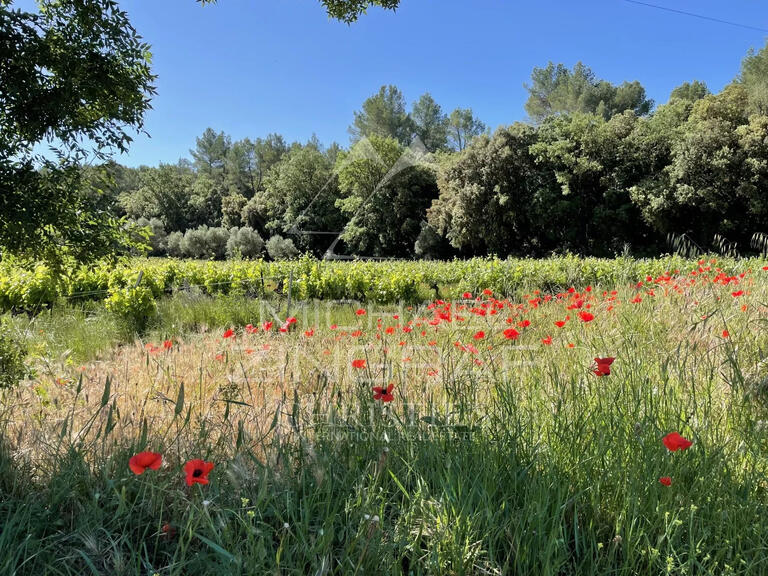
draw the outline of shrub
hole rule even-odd
[[[254,259],[259,257],[262,253],[264,249],[264,241],[256,231],[249,227],[244,227],[240,228],[232,228],[226,248],[227,257],[230,259],[240,257],[247,259]]]
[[[213,258],[219,260],[224,259],[227,253],[227,245],[230,237],[230,233],[226,228],[218,227],[213,227],[208,229],[205,238],[208,258]]]
[[[117,288],[110,291],[110,295],[105,302],[105,307],[122,319],[128,321],[132,328],[140,330],[147,326],[148,321],[156,314],[156,303],[153,297],[152,292],[147,286],[136,286],[129,288]]]
[[[274,260],[285,260],[294,258],[300,253],[291,239],[285,239],[279,235],[275,235],[268,240],[266,244],[267,251],[270,257]]]
[[[175,231],[168,235],[166,242],[166,246],[167,254],[174,257],[179,257],[183,256],[182,244],[184,236],[183,232]]]
[[[207,226],[204,225],[196,229],[190,229],[185,232],[181,244],[181,249],[183,256],[190,258],[203,259],[207,257],[206,235],[208,230]]]
[[[0,389],[8,389],[16,387],[22,380],[30,376],[31,372],[26,366],[25,361],[27,354],[26,350],[20,342],[12,336],[9,328],[0,323]]]

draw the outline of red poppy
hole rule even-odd
[[[691,446],[692,446],[692,442],[682,436],[677,432],[672,432],[665,436],[662,440],[667,449],[673,452],[680,450],[685,450]]]
[[[314,334],[314,329],[310,329],[305,331],[305,336],[308,337],[312,337]]]
[[[184,471],[186,475],[186,482],[187,486],[191,486],[196,483],[202,484],[204,485],[209,483],[208,474],[213,470],[214,466],[213,462],[208,462],[198,459],[194,459],[185,463],[184,467]]]
[[[332,324],[330,327],[330,330],[336,330],[338,326],[336,324]]]
[[[226,339],[230,338],[234,336],[234,332],[232,329],[228,329],[223,333],[222,338]]]
[[[529,320],[525,319],[518,323],[519,327],[525,328],[529,326],[530,326],[531,322]]]
[[[464,292],[462,295],[463,298],[466,299],[470,299],[472,298],[472,294],[469,292]]]
[[[732,297],[736,298],[737,297],[742,296],[744,293],[743,289],[738,291],[732,292]]]
[[[663,485],[668,487],[671,486],[672,481],[670,476],[665,476],[659,478],[659,482]]]
[[[257,332],[258,331],[258,327],[255,327],[251,324],[247,324],[245,327],[246,332],[253,334]]]
[[[554,324],[559,328],[561,328],[565,326],[566,322],[564,321],[555,321]]]
[[[354,368],[361,369],[366,367],[366,360],[364,359],[354,359],[351,364]]]
[[[551,345],[552,343],[552,337],[550,336],[546,336],[546,337],[541,339],[541,342],[545,345]]]
[[[168,350],[172,348],[173,344],[174,343],[170,340],[165,340],[163,344],[164,349]]]
[[[611,372],[610,367],[615,359],[611,357],[606,358],[595,358],[596,367],[593,372],[598,376],[605,376],[610,375]]]
[[[356,315],[361,316],[366,314],[366,310],[364,309],[357,309],[356,311]]]
[[[147,469],[157,470],[161,465],[162,461],[162,457],[160,453],[157,453],[145,451],[146,452],[141,452],[131,457],[129,461],[129,467],[134,474],[140,475]]]
[[[489,289],[484,289],[483,292],[483,294],[487,296],[491,296],[493,293],[493,291]]]
[[[269,331],[271,330],[273,326],[273,322],[271,321],[267,321],[269,322],[264,322],[262,325],[262,329],[265,331]]]
[[[390,383],[386,388],[382,387],[373,387],[374,400],[379,400],[386,403],[395,400],[392,392],[394,388],[394,384]]]
[[[594,319],[594,315],[589,312],[585,311],[580,311],[578,315],[581,320],[586,323],[591,321]]]
[[[473,336],[474,339],[477,340],[482,339],[486,336],[485,335],[484,331],[477,331]]]
[[[504,329],[503,333],[506,339],[509,339],[514,340],[518,338],[519,334],[519,332],[513,328],[509,328],[505,330]]]
[[[723,330],[722,335],[723,338],[729,338],[729,334],[730,335],[728,330]]]

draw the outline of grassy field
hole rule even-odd
[[[428,303],[335,303],[307,299],[292,308],[293,323],[281,311],[240,293],[158,297],[155,321],[137,337],[102,305],[57,308],[34,317],[14,316],[8,322],[30,351],[36,375],[16,389],[3,391],[0,406],[0,574],[58,575],[329,574],[612,574],[768,574],[768,301],[768,273],[759,261],[720,262],[680,263],[679,274],[663,272],[589,285],[502,295],[492,286],[454,284],[452,298]],[[139,474],[135,455],[144,452],[151,467]],[[674,444],[675,432],[691,443]]]

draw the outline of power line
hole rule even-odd
[[[653,4],[637,0],[622,0],[625,2],[661,10],[669,12],[693,17],[705,20],[742,28],[761,32],[768,33],[768,28],[764,28],[720,19],[690,12]]]

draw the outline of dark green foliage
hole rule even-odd
[[[77,164],[89,151],[82,141],[90,142],[95,153],[105,158],[114,150],[125,151],[131,140],[130,131],[142,129],[144,114],[149,107],[149,98],[154,92],[149,64],[149,47],[144,44],[117,3],[111,0],[95,0],[91,2],[42,0],[40,13],[12,10],[10,1],[0,4],[0,206],[0,245],[9,252],[25,253],[54,259],[67,252],[79,259],[87,259],[113,252],[128,240],[117,220],[99,206],[98,199],[86,193]],[[36,146],[44,142],[56,151],[55,161],[38,153]]]
[[[438,192],[434,169],[426,164],[411,150],[402,146],[394,139],[374,135],[337,160],[339,185],[343,197],[336,203],[348,220],[341,237],[353,253],[374,256],[407,256],[412,253],[414,244],[421,230],[421,222],[431,202],[438,197]]]
[[[345,220],[336,204],[339,197],[339,190],[333,162],[327,153],[310,143],[304,146],[296,145],[274,166],[265,184],[265,191],[260,195],[261,211],[268,219],[267,228],[271,234],[289,235],[294,244],[302,249],[321,254],[333,243],[334,235],[342,230]]]
[[[551,189],[552,177],[538,167],[530,149],[537,139],[535,129],[522,123],[511,127],[499,129],[491,138],[481,137],[461,154],[457,160],[444,166],[440,174],[440,195],[429,211],[429,221],[432,228],[447,237],[453,247],[469,254],[523,254],[540,249],[541,231],[536,218],[538,199],[541,190],[546,190],[547,178]]]

